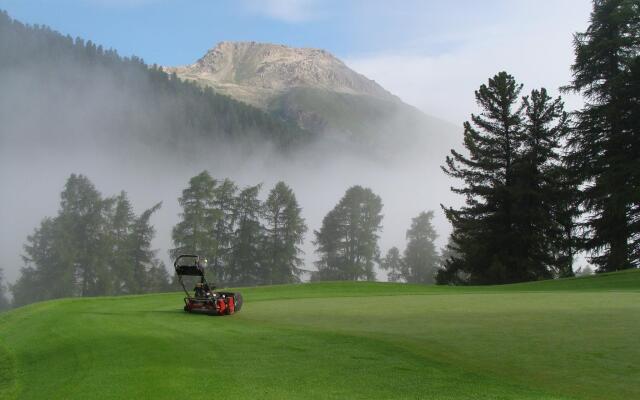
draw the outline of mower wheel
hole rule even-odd
[[[184,309],[185,312],[190,312],[190,310],[188,306],[186,304],[183,309]]]
[[[241,293],[237,292],[235,292],[234,294],[233,292],[234,304],[235,308],[234,312],[238,313],[241,309],[243,304],[243,299]]]

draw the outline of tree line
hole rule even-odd
[[[207,258],[209,273],[216,277],[217,282],[226,285],[249,285],[299,282],[302,271],[301,247],[307,227],[301,215],[302,210],[291,188],[283,182],[278,182],[263,202],[259,199],[261,184],[242,188],[229,179],[215,180],[206,170],[193,177],[179,199],[182,210],[180,222],[173,229],[172,236],[175,247],[169,251],[172,257],[182,254],[197,254]]]
[[[248,285],[294,283],[300,282],[303,252],[301,248],[307,228],[295,195],[284,182],[277,183],[263,202],[258,198],[262,185],[248,186],[242,189],[229,179],[216,180],[206,170],[190,180],[178,201],[182,207],[181,220],[174,228],[172,234],[175,247],[169,252],[174,257],[187,252],[202,255],[208,259],[208,272],[224,285]],[[314,232],[314,243],[319,260],[315,263],[316,271],[311,271],[310,280],[376,280],[375,265],[381,264],[378,240],[382,225],[382,201],[371,189],[356,185],[349,188],[333,209],[324,217],[320,229]],[[417,216],[407,235],[409,242],[405,257],[408,272],[395,280],[431,283],[438,259],[434,241],[437,236],[431,222],[433,211]]]
[[[160,207],[160,202],[136,216],[125,191],[113,197],[103,197],[86,176],[73,174],[68,179],[61,194],[60,209],[55,217],[45,218],[27,239],[24,248],[24,266],[17,281],[9,287],[15,306],[62,297],[136,294],[173,290],[177,288],[151,244],[156,232],[149,220]],[[298,283],[304,271],[302,245],[308,228],[302,215],[302,210],[292,189],[283,182],[278,182],[269,192],[264,201],[260,199],[261,184],[241,188],[230,179],[214,179],[206,170],[190,179],[178,200],[181,210],[179,221],[172,230],[173,248],[168,251],[172,259],[181,254],[199,254],[207,259],[206,273],[218,284],[227,286]],[[432,283],[438,260],[434,242],[437,236],[431,222],[434,212],[422,213],[416,217],[407,233],[408,246],[397,272],[388,257],[381,261],[378,240],[382,225],[382,200],[368,188],[353,186],[347,190],[336,206],[326,215],[319,230],[314,232],[318,260],[315,271],[310,271],[310,280],[376,280],[375,265],[389,270],[389,280],[426,283]],[[0,275],[0,309],[10,306],[3,294],[5,288]]]
[[[462,185],[451,190],[465,197],[465,206],[458,208],[442,206],[453,228],[446,260],[437,277],[439,283],[493,284],[534,280],[573,275],[572,263],[576,251],[586,251],[599,273],[640,267],[640,8],[635,0],[595,0],[589,29],[574,36],[575,61],[572,67],[573,81],[562,90],[583,94],[586,105],[581,109],[568,115],[560,98],[551,98],[543,87],[521,97],[522,85],[506,72],[498,73],[474,93],[481,112],[464,125],[464,145],[467,155],[452,150],[443,169],[448,175],[461,181]]]

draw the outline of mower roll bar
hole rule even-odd
[[[174,266],[178,280],[182,287],[187,297],[191,297],[187,289],[186,288],[182,278],[184,276],[196,276],[200,277],[200,282],[209,286],[205,278],[203,265],[202,267],[199,262],[202,258],[200,256],[191,254],[183,254],[178,256],[174,262]],[[190,258],[194,259],[193,263],[185,265],[179,265],[179,261],[186,258]]]
[[[185,254],[177,257],[174,263],[174,267],[178,275],[197,276],[204,276],[204,270],[199,263],[200,257],[196,255]],[[194,263],[184,265],[180,265],[178,261],[188,258],[194,259]]]

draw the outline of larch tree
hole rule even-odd
[[[248,186],[240,191],[236,199],[234,213],[235,228],[232,240],[230,258],[225,270],[225,275],[229,284],[236,284],[252,285],[264,283],[263,259],[262,246],[264,239],[264,228],[261,222],[263,207],[262,203],[258,197],[262,185]]]
[[[132,205],[128,198],[126,192],[122,191],[119,195],[115,197],[115,203],[110,225],[111,236],[112,256],[110,262],[113,273],[113,287],[116,294],[120,294],[135,293],[133,273],[131,266],[134,263],[131,257],[132,253],[130,246],[131,225],[135,218]]]
[[[63,268],[61,272],[66,280],[67,274],[72,273],[73,277],[70,281],[75,284],[75,288],[80,296],[100,295],[110,290],[108,257],[109,252],[107,222],[108,214],[113,203],[111,199],[104,200],[100,194],[86,176],[72,174],[67,181],[61,196],[61,209],[58,216],[54,222],[57,226],[60,237],[55,239],[57,250],[64,253],[60,260]]]
[[[216,243],[216,253],[210,263],[216,278],[220,282],[225,282],[229,280],[224,271],[229,267],[233,241],[235,221],[236,197],[238,189],[237,185],[229,179],[225,179],[214,189],[214,198],[212,204],[213,209],[217,212],[218,216],[213,228],[214,236]]]
[[[278,182],[270,192],[264,206],[265,231],[263,252],[264,258],[265,283],[271,284],[278,283],[291,283],[300,281],[302,260],[301,256],[303,252],[301,248],[307,228],[304,220],[301,214],[302,210],[297,201],[296,197],[291,188],[283,182]]]
[[[324,218],[320,230],[315,232],[315,244],[317,248],[316,252],[320,255],[320,260],[316,262],[317,271],[311,278],[315,280],[375,280],[374,264],[379,260],[380,254],[378,245],[379,233],[382,228],[382,200],[368,188],[364,188],[356,185],[348,189],[343,197],[339,202]]]
[[[170,251],[171,258],[175,258],[181,254],[196,254],[212,260],[216,257],[217,246],[214,228],[221,215],[213,206],[215,195],[216,182],[206,170],[198,175],[191,178],[187,188],[183,190],[182,195],[178,200],[182,208],[181,219],[172,231],[172,238],[175,247]]]

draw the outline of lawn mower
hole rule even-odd
[[[229,315],[240,311],[243,303],[242,294],[235,292],[214,292],[215,286],[210,287],[205,277],[205,268],[207,261],[205,258],[195,255],[184,254],[177,257],[174,263],[175,270],[179,281],[186,295],[184,299],[185,304],[184,309],[185,312],[194,312],[212,315]],[[196,283],[192,297],[184,284],[183,276],[190,276],[199,277],[199,281]]]

